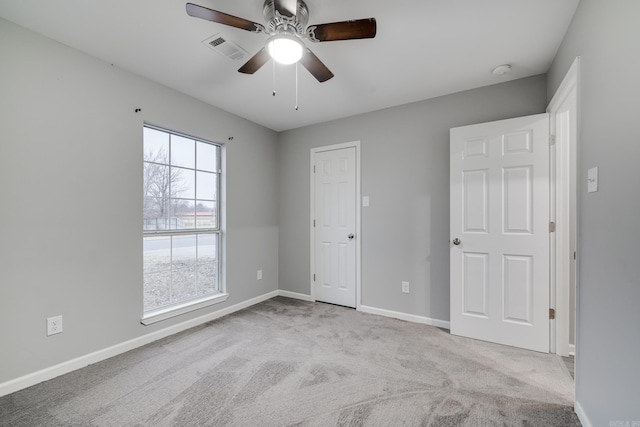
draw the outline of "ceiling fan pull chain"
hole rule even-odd
[[[295,68],[295,72],[296,70],[295,77],[295,110],[298,111],[298,68],[298,64],[296,61]]]
[[[272,80],[273,87],[272,96],[276,97],[276,67],[275,60],[272,60],[272,68],[273,82]]]

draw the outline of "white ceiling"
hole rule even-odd
[[[125,69],[277,131],[286,130],[542,73],[547,71],[580,0],[306,0],[310,14],[309,25],[372,17],[377,19],[377,36],[373,39],[317,43],[304,42],[335,74],[335,78],[319,84],[303,67],[299,67],[299,110],[295,111],[295,66],[278,66],[276,70],[276,97],[272,96],[273,68],[270,62],[252,76],[235,71],[245,62],[231,60],[216,53],[200,42],[219,32],[248,51],[249,57],[263,47],[267,35],[253,33],[191,17],[185,13],[185,0],[0,0],[0,16],[8,20]],[[189,0],[200,5],[261,23],[263,0]],[[512,64],[512,72],[504,76],[494,76],[490,70],[502,63]]]

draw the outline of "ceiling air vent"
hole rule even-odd
[[[219,54],[233,60],[241,60],[248,56],[248,52],[234,42],[229,40],[220,33],[217,33],[203,41],[203,43]]]

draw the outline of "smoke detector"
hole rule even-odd
[[[504,75],[510,72],[511,70],[511,65],[509,64],[505,64],[495,67],[491,72],[495,75]]]

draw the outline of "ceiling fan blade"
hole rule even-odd
[[[259,31],[263,26],[257,23],[241,18],[191,3],[186,3],[186,12],[191,16],[226,25],[254,32]]]
[[[305,53],[299,62],[320,82],[324,82],[335,76],[326,66],[311,50],[307,48]]]
[[[259,51],[237,71],[247,74],[253,74],[268,62],[271,58],[269,54],[264,47]]]
[[[274,0],[274,9],[279,13],[284,16],[291,17],[295,16],[297,11],[297,0]]]
[[[307,30],[307,34],[310,40],[317,42],[336,41],[343,40],[373,38],[376,36],[377,26],[375,18],[368,18],[366,19],[354,20],[316,25],[309,26]]]

